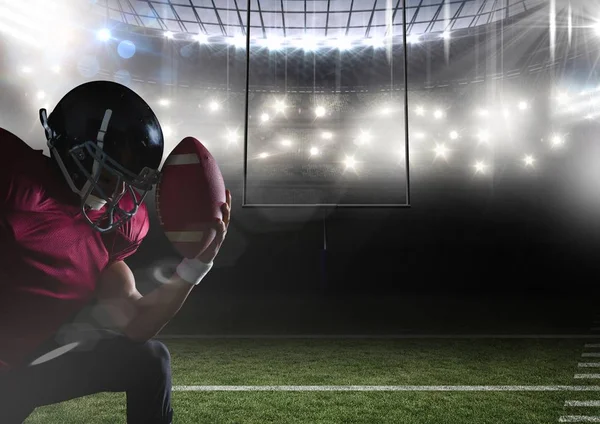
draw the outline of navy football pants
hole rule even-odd
[[[126,392],[127,402],[127,424],[168,424],[172,422],[173,411],[171,405],[171,378],[170,355],[166,346],[159,341],[135,342],[120,334],[110,330],[97,330],[76,348],[56,358],[41,364],[17,369],[0,376],[0,424],[21,424],[33,411],[36,407],[60,402],[100,392]],[[87,418],[82,416],[82,422]]]

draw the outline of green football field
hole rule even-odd
[[[366,424],[389,423],[495,423],[546,424],[560,422],[600,422],[600,393],[600,379],[594,379],[600,360],[592,355],[600,350],[598,339],[541,339],[434,338],[430,339],[204,339],[196,340],[164,339],[172,354],[175,423],[299,423],[362,423]],[[125,423],[125,393],[101,393],[37,409],[24,423]]]

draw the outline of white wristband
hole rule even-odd
[[[208,273],[213,265],[213,261],[208,264],[202,262],[195,258],[193,259],[184,258],[178,266],[177,265],[176,271],[177,275],[183,280],[193,285],[198,285],[201,281]]]

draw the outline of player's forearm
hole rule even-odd
[[[169,282],[159,287],[136,301],[136,315],[127,326],[124,331],[129,338],[140,341],[148,340],[156,335],[176,314],[181,308],[194,286],[184,281],[175,273],[174,273]]]

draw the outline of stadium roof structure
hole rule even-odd
[[[118,22],[141,29],[148,34],[170,32],[175,38],[180,34],[220,38],[246,36],[248,3],[250,2],[250,38],[263,39],[275,38],[288,39],[310,37],[321,39],[346,37],[359,39],[394,36],[403,33],[403,0],[396,0],[96,0],[94,7],[96,12],[105,17],[107,21]],[[407,35],[419,35],[434,34],[468,29],[508,19],[514,19],[546,4],[548,0],[406,0],[406,21]]]

